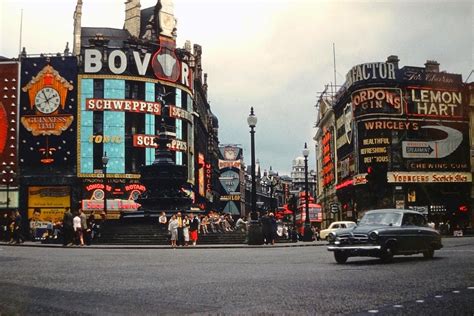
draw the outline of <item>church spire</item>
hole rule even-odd
[[[81,28],[82,6],[82,0],[78,0],[74,14],[74,25],[73,38],[74,36],[73,45],[73,55],[78,56],[76,55],[80,55],[81,43]]]

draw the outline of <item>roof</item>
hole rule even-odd
[[[89,39],[95,38],[97,34],[101,34],[105,39],[109,40],[107,46],[110,47],[119,48],[123,47],[123,42],[130,38],[130,34],[127,30],[102,27],[82,27],[81,34],[81,40],[82,46],[89,46]]]
[[[414,210],[400,209],[376,209],[374,210],[370,210],[366,212],[366,214],[369,213],[394,213],[392,212],[401,213],[407,213],[422,214],[419,212]]]

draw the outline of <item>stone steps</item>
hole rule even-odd
[[[136,245],[166,245],[170,244],[167,234],[167,232],[159,229],[158,225],[147,223],[125,223],[119,221],[115,222],[109,222],[103,225],[100,238],[94,242],[101,244],[113,244]],[[246,238],[245,234],[239,231],[233,231],[229,232],[220,232],[204,234],[199,234],[198,240],[198,244],[243,244]],[[277,239],[278,243],[292,241],[285,239]]]

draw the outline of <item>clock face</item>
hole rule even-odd
[[[224,153],[225,159],[230,160],[235,160],[236,158],[236,154],[235,150],[231,149],[225,149]]]
[[[60,104],[60,98],[59,94],[55,89],[48,87],[40,89],[35,97],[35,106],[38,111],[44,114],[50,114],[56,111]]]

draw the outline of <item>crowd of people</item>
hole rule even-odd
[[[23,235],[22,224],[22,218],[20,212],[16,210],[9,213],[6,213],[2,216],[0,224],[0,240],[8,242],[11,244],[16,243],[16,244],[23,243],[25,239]]]
[[[159,229],[167,234],[172,247],[183,246],[194,246],[198,243],[198,235],[204,235],[237,231],[247,235],[249,220],[243,216],[234,217],[229,214],[221,214],[215,211],[210,211],[209,213],[197,215],[193,213],[178,212],[169,217],[163,211],[158,219]],[[74,212],[67,207],[62,220],[54,223],[47,222],[48,226],[42,225],[46,222],[40,220],[41,211],[35,209],[32,216],[29,220],[29,229],[30,239],[45,242],[61,243],[65,246],[79,246],[90,245],[98,233],[98,229],[101,221],[96,219],[93,213],[88,216],[80,209]],[[274,244],[277,238],[298,240],[298,231],[288,224],[276,219],[274,213],[270,212],[264,214],[259,218],[265,244]],[[28,231],[22,228],[22,218],[19,211],[14,211],[1,218],[0,226],[1,240],[13,243],[22,243],[25,239],[23,233]]]
[[[248,230],[248,221],[246,217],[241,216],[236,219],[229,214],[221,214],[211,210],[208,214],[203,214],[198,216],[193,213],[186,214],[181,212],[172,215],[168,218],[163,211],[158,219],[159,230],[168,232],[171,247],[184,246],[196,246],[198,239],[198,235],[206,235],[212,233],[223,233],[237,231],[246,234]],[[295,229],[282,222],[277,220],[272,212],[263,214],[260,220],[265,245],[266,244],[274,244],[277,238],[293,239],[298,240],[293,236],[297,233]]]

